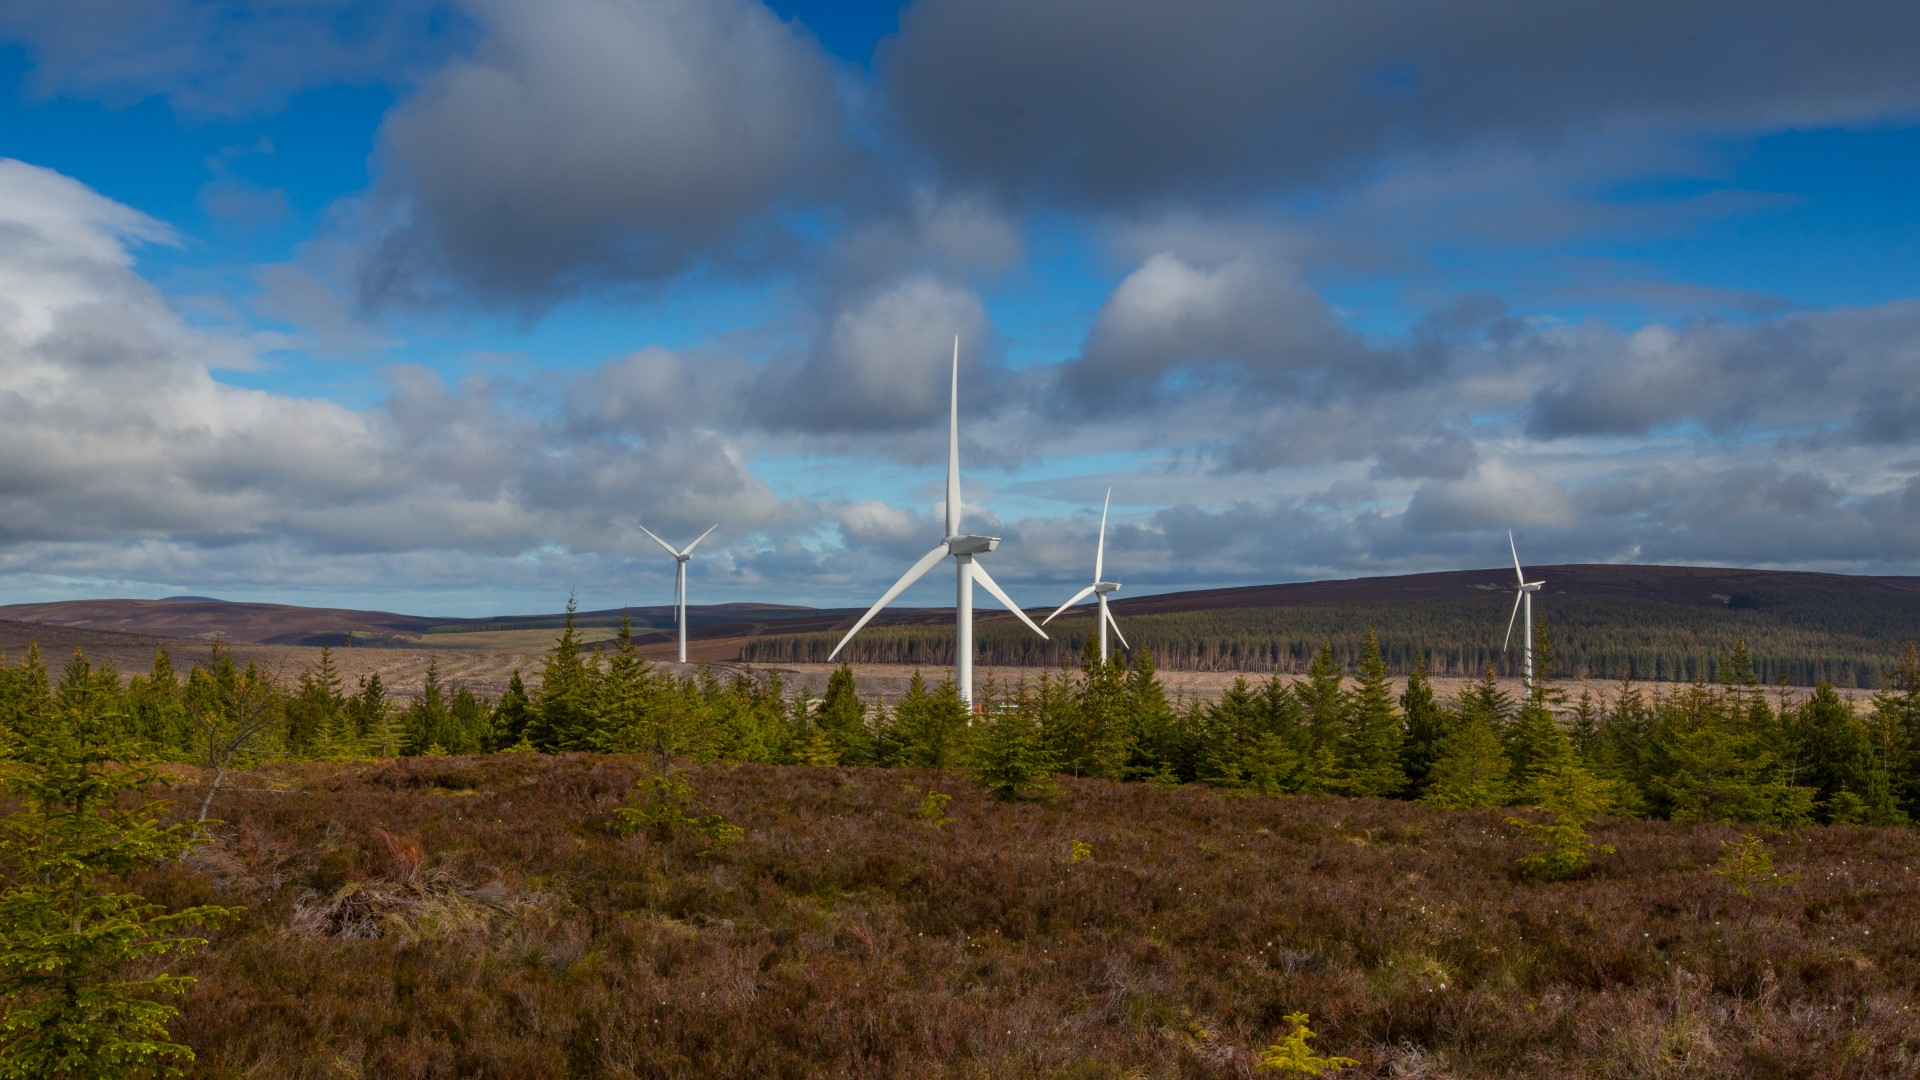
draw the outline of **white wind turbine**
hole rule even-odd
[[[640,529],[676,559],[675,600],[678,629],[678,663],[687,664],[686,576],[688,563],[695,547],[717,528],[717,523],[683,549],[677,550],[642,525]]]
[[[1107,631],[1110,626],[1124,648],[1130,648],[1126,641],[1108,607],[1108,595],[1121,587],[1119,583],[1103,581],[1104,536],[1111,496],[1110,487],[1104,503],[1096,550],[1096,558],[1092,583],[1075,594],[1042,622],[1042,626],[1091,594],[1096,595],[1098,604],[1098,645],[1100,657],[1103,663],[1108,655]]]
[[[1515,620],[1524,608],[1525,612],[1523,647],[1524,686],[1530,694],[1533,684],[1533,642],[1531,612],[1531,596],[1543,588],[1545,581],[1527,582],[1519,562],[1512,534],[1509,529],[1510,550],[1513,555],[1516,578],[1516,600],[1503,645],[1503,652],[1510,644]]]
[[[956,681],[960,697],[972,706],[973,633],[973,584],[976,580],[1009,610],[1044,639],[1048,635],[1025,614],[975,559],[977,555],[997,549],[1000,538],[960,533],[961,500],[958,452],[957,390],[959,338],[955,337],[952,373],[949,448],[945,509],[946,535],[937,546],[919,559],[851,628],[829,656],[831,662],[859,630],[892,601],[950,554],[956,561],[956,626],[955,659]]]

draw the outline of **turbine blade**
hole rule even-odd
[[[1003,605],[1043,639],[1047,639],[1048,635],[1021,609],[1017,606],[977,560],[973,563],[973,575],[976,581],[984,587]]]
[[[961,502],[959,467],[957,406],[957,394],[959,338],[956,334],[954,341],[950,406],[950,428],[949,453],[946,493],[946,526],[948,536],[959,535]]]
[[[850,629],[829,656],[830,662],[855,634],[896,597],[923,576],[948,554],[947,546],[943,543],[925,555],[908,570]]]
[[[1110,609],[1107,609],[1105,613],[1108,623],[1111,628],[1123,647],[1130,650],[1130,646],[1124,637],[1117,622]]]
[[[1094,574],[1094,582],[1102,581],[1104,550],[1104,537],[1111,495],[1111,488],[1108,488],[1104,504],[1096,551],[1096,564]]]
[[[1510,549],[1512,551],[1517,580],[1522,584],[1525,585],[1524,575],[1517,554],[1517,549],[1514,545],[1513,534],[1509,529]]]
[[[677,558],[679,554],[673,547],[646,528],[644,525],[639,525],[643,532],[651,538],[671,555]]]
[[[683,550],[676,554],[680,555],[690,555],[696,546],[712,533],[717,528],[717,524],[710,528]]]
[[[1043,626],[1062,613],[1068,608],[1094,592],[1096,586],[1088,585],[1075,594],[1042,622]]]
[[[1526,595],[1524,591],[1518,591],[1516,595],[1516,599],[1507,630],[1506,636],[1503,640],[1503,652],[1510,643],[1512,631],[1519,612],[1521,603]]]

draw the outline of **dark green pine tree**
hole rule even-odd
[[[432,753],[448,753],[450,718],[444,690],[438,675],[437,657],[430,656],[424,678],[422,694],[407,706],[402,715],[402,753],[408,755]]]
[[[1812,815],[1814,791],[1788,783],[1782,765],[1757,733],[1745,727],[1740,712],[1724,709],[1680,730],[1668,756],[1671,771],[1664,781],[1665,794],[1674,819],[1788,825],[1804,822]]]
[[[1909,819],[1920,820],[1920,647],[1909,640],[1901,662],[1883,682],[1882,689],[1874,696],[1872,708],[1876,727],[1888,743],[1887,766],[1893,778],[1896,801]]]
[[[1343,793],[1354,796],[1381,797],[1402,791],[1408,779],[1399,764],[1404,736],[1400,717],[1395,713],[1391,682],[1375,631],[1370,627],[1364,642],[1356,688],[1347,698],[1342,736],[1337,745],[1337,786]]]
[[[461,684],[456,690],[448,707],[450,732],[447,748],[449,753],[468,754],[483,752],[494,743],[495,737],[492,728],[492,715],[489,706],[469,688]]]
[[[916,670],[905,694],[895,707],[891,730],[898,763],[910,767],[947,769],[958,767],[962,762],[970,713],[959,697],[957,688],[949,679],[928,692],[920,673]]]
[[[969,768],[988,791],[997,798],[1008,801],[1052,793],[1058,789],[1052,778],[1054,763],[1039,726],[1017,708],[988,713],[974,726],[967,756]]]
[[[128,687],[128,705],[132,727],[142,744],[161,757],[178,759],[191,752],[192,733],[182,698],[180,680],[165,649],[155,651],[152,667],[145,676],[135,676]]]
[[[872,765],[877,757],[874,735],[867,722],[865,707],[858,697],[854,677],[849,664],[843,662],[830,676],[820,705],[814,717],[815,724],[832,748],[834,759],[841,765]]]
[[[534,722],[529,725],[528,739],[536,749],[546,752],[592,748],[596,718],[594,714],[595,687],[589,663],[583,655],[576,620],[577,600],[570,595],[567,602],[563,632],[544,658],[541,687],[537,696]]]
[[[589,710],[594,717],[591,738],[596,749],[618,753],[652,753],[655,741],[650,727],[661,704],[659,689],[650,664],[639,656],[632,637],[630,620],[624,611],[613,651],[605,664],[588,672],[592,691]]]
[[[1407,778],[1407,795],[1417,799],[1425,793],[1429,775],[1440,754],[1441,746],[1447,732],[1447,714],[1438,703],[1428,677],[1424,654],[1416,654],[1415,662],[1400,700],[1406,731],[1401,754],[1402,769]]]
[[[1487,711],[1477,708],[1465,710],[1449,724],[1449,732],[1442,740],[1440,753],[1429,773],[1427,787],[1421,799],[1428,804],[1455,809],[1483,808],[1504,805],[1510,798],[1509,779],[1511,768],[1500,739],[1489,721]]]
[[[26,653],[16,665],[0,666],[0,745],[4,745],[8,736],[16,738],[28,736],[49,714],[52,698],[48,672],[42,660],[36,641],[30,642]]]
[[[1510,798],[1523,805],[1541,805],[1550,797],[1552,778],[1578,761],[1571,740],[1537,691],[1521,708],[1509,732],[1505,747],[1510,763]]]
[[[1127,758],[1123,772],[1126,777],[1170,783],[1191,781],[1195,774],[1195,743],[1167,698],[1163,686],[1158,679],[1151,650],[1143,645],[1133,652],[1133,665],[1127,677],[1125,712]]]
[[[1090,634],[1082,651],[1081,676],[1075,689],[1070,721],[1048,739],[1057,754],[1057,769],[1074,775],[1116,779],[1123,775],[1127,756],[1125,711],[1127,706],[1126,671],[1118,660],[1100,657],[1096,635]]]
[[[1228,787],[1248,786],[1250,782],[1250,766],[1260,745],[1260,712],[1255,694],[1243,676],[1236,679],[1220,699],[1204,709],[1198,747],[1198,779],[1209,784]]]
[[[168,913],[131,889],[132,875],[182,854],[197,841],[193,826],[159,824],[161,804],[145,800],[162,778],[142,763],[114,699],[90,679],[75,678],[57,700],[31,693],[11,702],[9,721],[22,726],[3,782],[18,806],[0,825],[0,1058],[0,1068],[7,1076],[113,1078],[174,1074],[194,1057],[189,1048],[171,1041],[165,1025],[176,1010],[156,999],[183,991],[193,980],[165,972],[155,961],[206,943],[184,931],[232,913],[210,905]]]
[[[1344,685],[1344,667],[1336,658],[1330,641],[1325,643],[1310,665],[1307,679],[1292,687],[1301,705],[1301,717],[1305,736],[1301,762],[1294,789],[1309,795],[1337,791],[1340,782],[1337,748],[1344,731],[1347,701]]]
[[[1799,761],[1798,779],[1817,793],[1816,816],[1820,821],[1841,824],[1892,824],[1905,820],[1894,800],[1892,778],[1877,758],[1871,731],[1847,701],[1839,697],[1830,684],[1822,681],[1797,711],[1794,725]]]
[[[342,681],[334,664],[330,648],[323,647],[319,661],[301,672],[297,688],[287,706],[287,728],[285,739],[289,754],[297,757],[320,756],[352,748],[337,748],[331,744],[341,727],[340,716],[344,706]]]
[[[526,688],[520,671],[516,668],[512,673],[505,691],[495,704],[492,725],[494,741],[490,749],[502,750],[521,745],[535,716],[535,710]],[[529,742],[525,748],[533,749]]]

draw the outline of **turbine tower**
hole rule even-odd
[[[1108,595],[1121,587],[1119,583],[1103,581],[1104,536],[1111,496],[1110,487],[1104,502],[1096,549],[1096,557],[1092,583],[1075,594],[1042,622],[1043,626],[1091,593],[1097,597],[1098,609],[1097,623],[1099,656],[1102,662],[1106,661],[1109,652],[1107,634],[1110,625],[1124,649],[1129,647],[1108,607]]]
[[[996,549],[1001,538],[962,534],[958,443],[957,396],[959,338],[955,337],[952,369],[949,444],[945,509],[946,534],[940,544],[919,559],[851,628],[829,656],[830,662],[873,617],[947,556],[956,560],[956,620],[955,663],[956,681],[960,697],[972,706],[973,632],[973,585],[975,580],[1044,640],[1047,636],[976,561],[977,556]]]
[[[688,563],[695,547],[717,528],[717,523],[683,549],[677,550],[642,525],[641,529],[672,556],[676,561],[675,600],[678,629],[678,663],[687,664],[686,576]]]
[[[1515,620],[1524,608],[1525,612],[1523,648],[1523,675],[1525,691],[1530,694],[1533,687],[1533,643],[1531,609],[1531,596],[1544,586],[1545,581],[1527,582],[1519,562],[1512,534],[1509,529],[1510,550],[1513,556],[1516,575],[1516,600],[1503,645],[1503,652],[1510,643]]]

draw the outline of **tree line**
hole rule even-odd
[[[1920,815],[1920,662],[1911,644],[1863,708],[1824,683],[1803,699],[1766,687],[1744,641],[1715,664],[1719,679],[1648,688],[1624,678],[1614,692],[1567,695],[1548,677],[1516,698],[1489,667],[1457,698],[1442,701],[1431,687],[1425,655],[1415,655],[1404,689],[1396,693],[1381,636],[1368,630],[1351,664],[1325,641],[1301,674],[1238,679],[1219,700],[1175,699],[1160,684],[1151,652],[1102,662],[1087,641],[1077,666],[1045,668],[1011,686],[989,680],[977,689],[983,715],[972,714],[950,681],[929,682],[916,673],[903,697],[891,703],[863,699],[848,666],[836,669],[818,700],[791,693],[777,672],[675,676],[639,657],[626,627],[606,652],[589,651],[569,617],[533,680],[515,672],[502,695],[489,699],[443,681],[431,664],[421,693],[405,700],[389,695],[377,672],[345,685],[328,652],[291,682],[281,682],[219,648],[182,675],[162,650],[150,670],[127,679],[76,654],[56,676],[35,651],[0,669],[0,738],[24,739],[66,703],[84,695],[114,736],[155,758],[198,763],[214,773],[199,809],[204,818],[225,771],[270,756],[305,758],[576,751],[643,753],[674,760],[981,769],[989,758],[1007,791],[1056,773],[1168,784],[1199,783],[1263,793],[1331,794],[1416,799],[1444,806],[1539,805],[1552,787],[1590,780],[1603,786],[1612,812],[1729,821],[1893,823]],[[1556,641],[1542,623],[1535,638],[1541,671],[1556,670]]]

